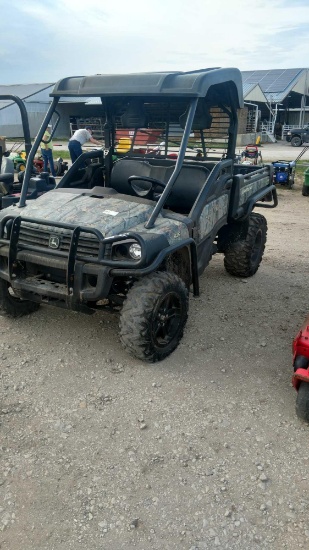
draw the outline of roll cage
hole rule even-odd
[[[147,223],[146,228],[153,226],[169,195],[185,161],[198,162],[216,159],[209,154],[209,143],[219,147],[220,159],[224,150],[226,159],[234,160],[237,132],[237,109],[243,106],[241,74],[238,69],[225,69],[215,68],[189,72],[126,74],[128,75],[97,75],[86,77],[71,77],[60,80],[50,95],[53,99],[29,155],[19,205],[20,209],[25,206],[33,159],[52,116],[55,112],[59,118],[56,108],[61,97],[99,98],[105,114],[104,125],[104,137],[105,149],[103,154],[105,175],[105,185],[108,185],[115,158],[132,157],[142,160],[160,155],[162,159],[174,158],[174,169]],[[51,140],[56,129],[54,127]]]

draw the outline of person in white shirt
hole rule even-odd
[[[95,144],[103,146],[103,144],[97,140],[92,137],[92,131],[90,127],[86,127],[85,129],[80,129],[76,130],[70,139],[68,145],[69,150],[72,163],[74,163],[78,157],[82,154],[82,145],[89,141]]]

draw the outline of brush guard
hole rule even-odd
[[[107,297],[114,277],[134,277],[139,278],[159,269],[166,256],[183,247],[190,247],[192,280],[194,296],[199,296],[199,286],[196,245],[193,239],[189,238],[176,244],[167,246],[157,252],[156,256],[149,263],[147,243],[142,236],[134,232],[129,232],[105,238],[101,232],[94,228],[30,218],[24,218],[7,215],[0,222],[0,257],[7,257],[7,266],[0,268],[0,277],[9,282],[20,298],[38,302],[45,302],[69,309],[82,310],[89,309],[86,302],[95,302]],[[71,231],[69,250],[65,251],[44,246],[20,243],[19,240],[22,223],[38,226],[47,226],[51,238],[53,228]],[[20,272],[20,266],[21,262],[32,264],[38,267],[45,266],[59,269],[65,273],[66,284],[45,280],[41,274],[32,276]],[[111,256],[112,244],[128,240],[134,241],[141,246],[141,258],[137,260],[114,260]],[[93,235],[99,245],[96,257],[84,255],[78,252],[79,241],[81,233]],[[97,279],[95,286],[84,286],[85,277],[94,275]],[[5,228],[9,235],[5,239]]]

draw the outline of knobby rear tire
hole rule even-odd
[[[264,252],[267,236],[267,221],[263,215],[256,213],[251,213],[249,217],[249,222],[248,231],[245,239],[234,242],[228,246],[225,252],[224,265],[227,272],[232,275],[245,278],[253,276],[257,271],[262,260]]]

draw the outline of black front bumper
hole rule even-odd
[[[0,220],[0,257],[2,261],[0,267],[0,277],[9,282],[13,289],[20,298],[38,302],[42,302],[69,309],[86,311],[98,301],[107,298],[114,278],[121,277],[142,277],[158,269],[167,255],[184,246],[190,247],[194,293],[198,295],[197,263],[195,242],[189,238],[185,241],[169,246],[167,240],[164,249],[159,249],[163,239],[158,238],[157,249],[152,247],[153,256],[149,256],[146,243],[141,235],[131,232],[105,238],[98,229],[36,219],[16,217],[9,215]],[[30,244],[21,243],[19,238],[22,223],[38,226],[46,226],[51,229],[55,228],[71,231],[70,243],[68,251],[64,251]],[[112,245],[129,239],[135,241],[141,246],[141,258],[137,260],[113,260],[110,253]],[[98,245],[98,253],[96,257],[83,256],[78,250],[80,233],[93,235]],[[40,270],[50,268],[62,273],[65,284],[45,277],[42,273],[36,274],[23,268],[28,265],[36,266]],[[5,238],[4,230],[9,227],[10,238]]]
[[[98,229],[36,219],[9,216],[4,217],[0,223],[0,256],[7,258],[6,262],[1,261],[0,277],[8,281],[20,298],[38,302],[44,302],[72,309],[81,309],[81,305],[90,302],[95,302],[106,297],[109,293],[113,278],[110,274],[111,267],[125,268],[132,267],[138,268],[144,259],[136,261],[114,261],[109,258],[107,253],[113,243],[126,239],[132,239],[143,247],[142,239],[137,234],[129,232],[121,235],[105,238]],[[71,236],[68,252],[64,251],[20,242],[20,231],[22,222],[28,225],[33,224],[50,228],[57,228],[70,231]],[[94,236],[98,245],[98,253],[96,257],[84,256],[78,252],[80,233]],[[66,284],[47,279],[40,274],[27,273],[21,266],[31,265],[39,267],[45,267],[63,273]],[[10,232],[10,239],[4,237],[5,226]],[[89,277],[95,283],[89,284]]]

